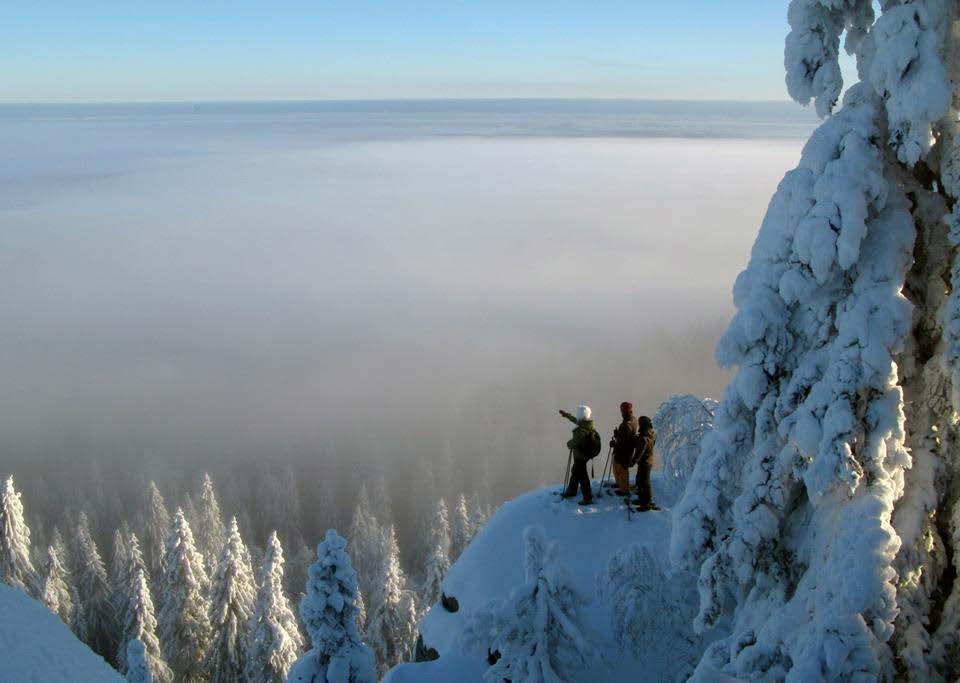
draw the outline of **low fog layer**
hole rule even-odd
[[[602,433],[613,427],[619,402],[628,399],[649,415],[672,392],[718,396],[727,375],[714,365],[712,348],[733,311],[730,293],[776,183],[799,156],[800,140],[743,139],[467,137],[350,140],[289,136],[282,126],[235,130],[227,140],[188,122],[151,127],[148,122],[96,117],[82,123],[4,121],[1,136],[16,143],[3,161],[6,184],[0,187],[0,315],[6,321],[0,368],[7,390],[0,394],[0,472],[37,473],[45,461],[67,464],[95,457],[151,475],[235,457],[268,459],[341,452],[353,462],[399,462],[439,454],[495,483],[508,475],[488,468],[510,467],[521,485],[560,478],[569,426],[554,413],[582,402],[593,404]]]

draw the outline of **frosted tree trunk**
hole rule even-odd
[[[884,2],[879,17],[868,0],[792,0],[785,56],[788,91],[801,102],[815,101],[819,114],[830,115],[843,88],[837,58],[841,39],[856,58],[860,80],[806,144],[799,165],[785,176],[772,200],[747,267],[733,288],[737,313],[716,352],[721,365],[738,367],[717,411],[714,431],[706,438],[685,494],[675,509],[671,555],[676,564],[700,573],[701,607],[695,624],[703,631],[728,614],[733,619],[731,637],[709,646],[700,665],[748,680],[955,680],[959,673],[960,584],[956,584],[958,539],[957,414],[960,379],[960,214],[953,208],[960,191],[960,147],[957,143],[957,3],[938,0]]]

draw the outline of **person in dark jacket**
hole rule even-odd
[[[593,503],[592,491],[587,469],[587,463],[592,456],[590,452],[590,444],[596,431],[589,406],[582,405],[577,408],[576,415],[563,410],[558,411],[561,415],[575,424],[572,437],[566,444],[572,453],[573,462],[570,474],[569,485],[561,496],[568,499],[577,495],[578,486],[583,496],[579,503],[581,505],[588,505]]]
[[[641,511],[659,509],[653,501],[650,480],[650,475],[654,459],[654,447],[656,439],[656,435],[650,418],[646,416],[640,416],[638,423],[638,433],[636,450],[634,458],[637,469],[635,481],[638,497],[635,502]]]
[[[613,454],[612,470],[616,486],[615,494],[623,496],[629,496],[629,472],[637,445],[638,425],[638,420],[633,414],[633,405],[627,401],[620,404],[622,423],[615,429],[610,444]]]

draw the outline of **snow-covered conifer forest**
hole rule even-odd
[[[298,672],[318,658],[324,668],[353,672],[344,681],[373,682],[379,672],[413,657],[419,615],[441,598],[440,585],[449,566],[450,529],[446,517],[447,503],[440,497],[424,513],[422,527],[429,530],[421,560],[401,563],[401,552],[389,506],[373,506],[363,488],[351,516],[349,543],[363,571],[358,579],[347,551],[347,541],[330,530],[324,542],[311,548],[300,532],[295,516],[273,518],[284,533],[272,531],[260,546],[235,517],[224,519],[213,478],[205,472],[196,482],[196,507],[189,493],[169,504],[154,481],[148,482],[142,493],[142,508],[128,520],[121,518],[111,538],[110,554],[105,554],[107,538],[98,539],[86,511],[80,511],[72,528],[29,526],[29,514],[12,476],[5,479],[0,490],[0,561],[4,583],[27,592],[64,621],[79,639],[124,674],[138,680],[148,672],[155,683],[175,681],[246,681],[269,683],[283,681],[300,656],[306,657]],[[466,546],[492,513],[475,497],[472,506],[462,494],[449,503],[462,509],[459,541]],[[341,619],[345,633],[331,642],[319,620],[329,619],[314,593],[324,594]],[[299,514],[288,500],[282,505],[286,515]],[[202,546],[192,528],[207,529]],[[149,538],[145,557],[139,538]],[[345,613],[345,599],[354,605]]]

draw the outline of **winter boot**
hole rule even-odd
[[[592,497],[590,498],[586,498],[586,497],[578,501],[578,505],[585,506],[594,504],[594,501]]]

